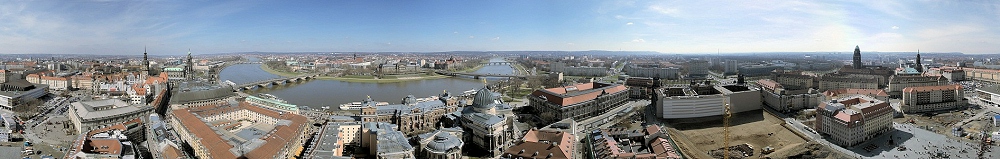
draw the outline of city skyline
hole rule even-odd
[[[652,51],[664,53],[766,52],[849,52],[851,46],[860,46],[863,52],[908,52],[918,50],[929,52],[1000,53],[1000,49],[989,47],[1000,44],[1000,29],[991,27],[1000,25],[1000,2],[909,1],[799,2],[757,2],[751,3],[723,1],[697,2],[642,2],[620,1],[556,2],[453,2],[323,1],[284,3],[276,1],[254,2],[232,1],[227,2],[95,1],[43,2],[13,2],[0,6],[0,46],[0,54],[138,54],[144,45],[155,55],[184,55],[189,48],[196,54],[244,52],[396,52],[485,51],[513,51],[517,50],[566,51],[600,50],[619,51]]]

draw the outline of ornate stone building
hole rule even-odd
[[[446,92],[435,100],[420,102],[412,95],[403,98],[401,104],[381,106],[375,106],[374,101],[370,98],[366,99],[362,102],[363,108],[360,117],[362,122],[383,122],[395,124],[399,126],[399,131],[409,135],[432,131],[438,127],[441,117],[451,112],[457,111],[458,105],[457,98],[453,97],[450,93]]]
[[[515,143],[514,141],[520,137],[521,131],[514,123],[516,119],[511,111],[512,107],[504,103],[500,99],[500,94],[491,91],[484,87],[479,90],[475,95],[472,105],[466,106],[462,112],[461,124],[465,132],[463,136],[463,141],[471,144],[487,151],[489,157],[493,157],[498,156]]]

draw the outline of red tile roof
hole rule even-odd
[[[541,90],[537,90],[532,93],[533,96],[543,96],[551,103],[563,106],[567,106],[586,101],[595,99],[604,92],[611,94],[623,91],[627,89],[624,85],[599,83],[592,82],[590,83],[586,83],[569,86],[552,88]],[[595,91],[581,94],[577,94],[570,96],[566,95],[567,93],[591,90],[593,89],[598,89],[604,91]],[[567,89],[572,89],[568,91]]]
[[[173,110],[174,115],[181,121],[185,128],[199,138],[203,146],[207,147],[212,158],[234,158],[238,157],[228,150],[234,147],[229,144],[210,128],[209,125],[201,121],[190,109],[203,112],[196,112],[201,115],[217,115],[223,112],[230,112],[239,109],[243,109],[251,111],[273,118],[291,121],[289,125],[277,125],[272,132],[260,138],[266,142],[259,147],[242,155],[242,157],[251,158],[284,158],[284,156],[274,156],[279,154],[282,149],[286,147],[290,148],[300,144],[292,142],[300,137],[302,131],[307,125],[308,119],[304,116],[287,113],[282,113],[251,105],[250,103],[244,102],[240,102],[239,107],[212,109],[222,105],[210,105],[193,108]]]
[[[779,83],[770,79],[760,79],[762,80],[758,80],[757,83],[762,86],[771,90],[777,89],[778,88],[782,88],[782,85]]]
[[[522,142],[507,149],[504,156],[509,155],[513,158],[520,157],[530,158],[532,157],[539,158],[566,159],[573,158],[572,146],[576,139],[575,139],[573,135],[565,132],[555,131],[541,131],[534,129],[530,129],[524,136]],[[551,153],[552,157],[548,157]]]

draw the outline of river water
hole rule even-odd
[[[456,95],[468,90],[477,89],[484,86],[483,81],[465,77],[453,77],[451,78],[411,81],[394,83],[357,83],[328,80],[313,80],[280,86],[274,86],[247,92],[252,94],[257,93],[266,93],[274,95],[287,101],[292,104],[314,108],[329,106],[334,109],[340,104],[363,100],[367,95],[377,101],[383,101],[391,103],[400,103],[401,99],[409,94],[418,97],[424,97],[441,94],[445,90]],[[228,80],[239,84],[276,78],[281,76],[268,73],[260,68],[260,64],[240,64],[227,67],[219,75],[222,82]],[[512,74],[513,70],[509,65],[487,65],[473,73]],[[503,58],[493,58],[489,61],[498,62],[503,62]]]

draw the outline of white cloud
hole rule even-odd
[[[644,39],[638,38],[631,41],[634,43],[645,43],[646,41]]]
[[[628,23],[625,24],[627,25],[633,25],[633,23],[632,22],[628,22]]]
[[[453,34],[457,34],[460,33],[456,31],[454,32],[453,33]]]
[[[473,36],[469,36],[470,40],[472,38],[476,38]]]
[[[899,27],[897,26],[893,26],[892,29],[895,30],[899,29]]]
[[[496,38],[492,38],[491,40],[500,40],[500,37],[494,37]]]
[[[575,45],[575,43],[565,43],[568,45]]]
[[[662,14],[676,17],[677,15],[680,11],[678,8],[665,8],[659,5],[652,5],[647,8],[655,12]]]

